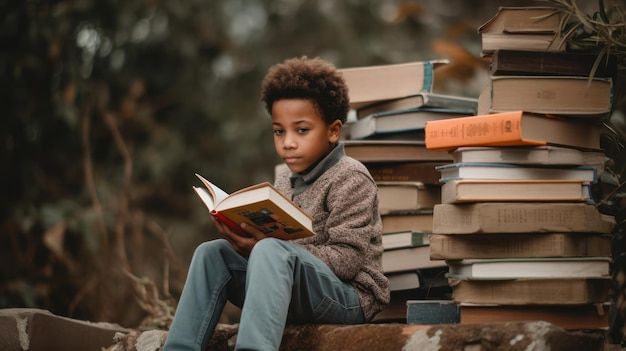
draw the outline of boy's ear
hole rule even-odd
[[[332,143],[336,143],[339,139],[341,135],[342,126],[343,126],[342,122],[340,120],[336,120],[331,124],[330,124],[328,128],[329,134],[329,139]]]

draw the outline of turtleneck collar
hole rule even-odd
[[[294,190],[293,195],[294,197],[305,191],[308,187],[311,184],[320,176],[325,172],[336,164],[345,155],[344,145],[340,142],[331,152],[306,173],[292,173],[290,177],[291,186]]]

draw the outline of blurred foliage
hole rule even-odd
[[[225,0],[219,1],[97,0],[18,1],[0,0],[0,105],[4,117],[0,121],[0,180],[3,190],[0,199],[0,307],[42,307],[57,314],[90,320],[117,322],[125,326],[146,325],[146,317],[155,317],[163,327],[182,286],[192,250],[198,243],[213,237],[209,218],[190,190],[197,171],[229,191],[272,178],[276,162],[268,117],[258,99],[261,79],[270,66],[294,55],[322,56],[340,67],[348,67],[447,58],[452,62],[436,74],[436,91],[476,97],[488,79],[486,63],[479,58],[480,44],[477,28],[494,14],[499,6],[528,5],[529,1],[437,1]],[[614,131],[607,140],[624,141],[624,100],[621,92],[614,117]]]

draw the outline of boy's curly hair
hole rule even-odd
[[[265,105],[267,112],[271,114],[272,108],[275,101],[282,99],[298,98],[311,99],[319,110],[327,125],[338,119],[345,124],[349,107],[348,89],[342,76],[332,64],[318,57],[314,58],[303,57],[287,59],[282,63],[271,66],[262,83],[261,98]]]

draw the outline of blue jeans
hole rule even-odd
[[[326,264],[303,248],[293,243],[271,238],[257,242],[248,259],[239,255],[225,239],[216,239],[199,245],[193,256],[186,282],[163,350],[204,350],[217,324],[227,300],[242,308],[235,350],[278,350],[286,323],[358,324],[365,322],[357,294],[352,285],[339,279]]]

